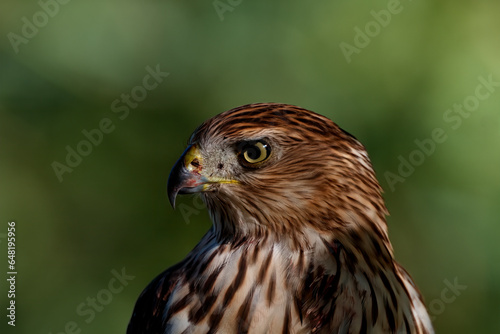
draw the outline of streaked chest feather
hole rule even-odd
[[[407,287],[395,273],[384,273],[380,276],[371,277],[369,271],[363,271],[361,265],[354,270],[349,264],[348,254],[340,248],[333,249],[319,243],[307,251],[293,253],[276,243],[244,241],[240,244],[217,244],[214,238],[206,238],[185,262],[185,274],[178,279],[164,311],[165,333],[361,333],[398,332],[425,333],[415,321],[411,309],[411,300],[407,289],[412,286],[410,280]]]
[[[306,332],[295,307],[289,285],[293,284],[290,278],[291,271],[297,271],[297,259],[286,258],[279,246],[250,243],[237,247],[230,245],[214,246],[213,242],[207,244],[204,251],[187,263],[193,276],[180,278],[167,305],[167,333],[271,333],[287,331],[295,333]]]

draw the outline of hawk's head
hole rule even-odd
[[[299,237],[312,230],[322,233],[342,229],[374,228],[379,235],[386,237],[385,217],[386,211],[379,186],[364,147],[353,137],[327,118],[313,112],[292,105],[266,103],[247,105],[224,112],[204,122],[191,136],[188,147],[171,171],[168,183],[169,200],[174,204],[177,194],[196,193],[200,192],[208,208],[218,234],[223,236],[270,232],[279,237],[283,235]]]

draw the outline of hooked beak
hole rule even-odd
[[[184,152],[175,164],[170,173],[167,187],[168,197],[171,204],[175,209],[175,200],[178,194],[184,194],[200,192],[207,180],[201,175],[202,168],[201,163],[201,155],[196,145],[190,145]]]
[[[175,208],[175,201],[178,194],[189,194],[201,192],[207,190],[211,184],[224,183],[238,183],[237,181],[211,177],[212,178],[205,177],[203,174],[203,162],[201,153],[197,145],[193,144],[187,148],[175,164],[170,173],[167,186],[168,198],[173,208]]]

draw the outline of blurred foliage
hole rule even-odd
[[[137,295],[155,275],[185,256],[211,224],[205,211],[193,207],[193,197],[180,200],[194,210],[186,222],[182,212],[171,210],[166,197],[166,182],[169,170],[183,149],[189,134],[205,119],[230,108],[252,102],[281,102],[299,105],[328,116],[365,143],[384,190],[389,211],[390,232],[398,260],[410,271],[430,304],[437,333],[500,333],[500,265],[498,242],[500,209],[500,86],[454,129],[443,117],[448,109],[475,93],[479,76],[500,81],[499,1],[401,1],[386,26],[372,24],[368,45],[353,53],[348,64],[340,43],[355,45],[356,27],[363,31],[377,13],[394,5],[395,1],[350,2],[346,1],[219,1],[232,9],[219,14],[211,1],[70,1],[63,5],[51,0],[40,1],[52,15],[43,14],[40,2],[3,0],[0,8],[0,116],[0,233],[7,233],[7,220],[17,221],[17,328],[7,326],[4,314],[0,327],[16,333],[60,333],[73,320],[84,333],[124,333]],[[52,167],[54,161],[65,163],[68,145],[74,150],[85,137],[82,131],[96,129],[103,118],[109,118],[114,127],[60,183]],[[447,137],[404,182],[396,183],[392,192],[384,173],[397,173],[401,156],[406,160],[417,147],[414,141],[429,139],[434,128],[443,128]],[[148,67],[157,67],[170,74],[122,119],[113,111],[112,102],[142,85]],[[78,306],[107,289],[114,269],[136,277],[92,318],[77,311]],[[452,303],[439,303],[447,282],[456,280],[467,287]],[[1,280],[2,310],[6,309],[5,280]],[[0,235],[1,254],[6,254],[5,239]],[[41,26],[30,31],[26,21]]]

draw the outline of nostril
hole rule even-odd
[[[190,164],[196,168],[200,166],[200,163],[198,159],[196,158],[192,160]]]

